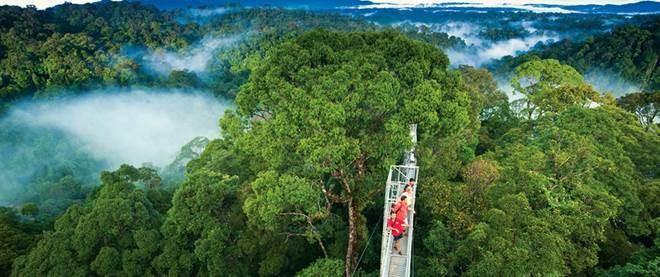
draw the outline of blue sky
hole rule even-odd
[[[573,0],[542,0],[538,1],[522,0],[371,0],[372,2],[379,3],[386,3],[407,5],[440,3],[447,2],[461,2],[478,3],[490,5],[515,4],[515,5],[526,4],[542,4],[540,3],[549,4],[578,5],[583,4],[622,4],[638,2],[642,0]],[[0,0],[0,5],[16,5],[20,6],[33,5],[41,9],[60,4],[66,2],[63,0]],[[68,2],[79,4],[91,2],[95,2],[95,0],[66,0]]]

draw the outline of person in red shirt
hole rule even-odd
[[[403,234],[406,225],[401,221],[397,218],[396,214],[393,210],[390,214],[390,218],[387,221],[387,226],[388,228],[391,232],[393,236],[394,240],[394,249],[399,255],[403,255],[400,249],[400,240],[403,236]]]
[[[406,202],[407,196],[405,195],[401,195],[400,200],[396,202],[392,210],[396,213],[396,217],[402,222],[407,224],[408,209],[409,211],[407,200]]]

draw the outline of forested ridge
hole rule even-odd
[[[619,26],[608,32],[592,36],[582,40],[568,39],[533,50],[517,57],[507,56],[489,66],[492,71],[499,75],[509,75],[515,67],[527,61],[535,59],[556,59],[570,65],[583,74],[594,72],[608,76],[620,76],[623,80],[638,84],[643,91],[654,91],[660,89],[660,72],[658,63],[660,58],[660,19],[656,16],[654,20],[650,20],[640,26],[630,25]]]
[[[166,171],[144,165],[127,165],[100,172],[104,165],[57,132],[43,135],[0,122],[0,152],[16,158],[0,166],[0,171],[15,172],[39,160],[38,170],[20,175],[25,184],[8,207],[0,207],[0,276],[334,276],[378,276],[384,181],[388,170],[411,146],[408,125],[418,124],[417,156],[421,174],[416,201],[414,259],[414,276],[511,276],[534,275],[612,276],[651,276],[660,272],[660,171],[660,139],[658,135],[657,24],[621,27],[582,42],[563,41],[514,58],[505,58],[488,69],[463,66],[454,69],[441,49],[465,43],[446,34],[405,28],[385,28],[347,16],[296,10],[226,7],[221,16],[199,18],[186,10],[163,11],[133,2],[105,2],[82,5],[65,4],[47,10],[0,6],[0,114],[23,102],[74,96],[105,87],[177,88],[208,91],[217,97],[233,101],[235,108],[217,117],[222,139],[197,138],[185,146]],[[178,70],[157,73],[141,56],[152,53],[182,53],[215,38],[234,38],[230,47],[212,53],[205,71]],[[591,68],[609,68],[628,80],[643,83],[643,91],[616,98],[589,85],[584,76]],[[519,100],[512,101],[499,88],[492,73],[506,76]],[[17,144],[33,144],[39,147],[17,153]],[[198,156],[192,148],[204,148]]]
[[[268,48],[282,40],[308,29],[319,27],[342,30],[366,29],[373,26],[365,22],[333,14],[314,14],[304,11],[288,11],[280,9],[239,9],[225,16],[201,24],[195,20],[185,20],[186,12],[163,12],[153,7],[133,2],[121,3],[108,1],[103,3],[82,5],[64,4],[45,10],[7,6],[0,7],[0,67],[2,71],[0,82],[0,98],[7,109],[8,101],[31,97],[56,97],[66,92],[80,91],[109,86],[195,87],[210,89],[217,95],[233,98],[236,89],[246,79],[248,59],[263,55]],[[155,76],[136,58],[126,54],[121,50],[136,46],[157,49],[183,51],[205,36],[225,36],[249,33],[255,32],[230,50],[211,57],[218,64],[213,71],[211,80],[203,80],[194,73],[176,70],[164,76]]]

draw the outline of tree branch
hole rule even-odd
[[[332,173],[331,174],[334,178],[341,182],[344,187],[344,188],[349,195],[352,194],[352,191],[349,184],[343,171],[343,169],[338,170],[340,171],[335,171]]]
[[[326,188],[324,182],[320,180],[320,187],[325,196],[327,203],[327,208],[329,211],[331,204],[338,203],[344,203],[348,200],[335,194],[331,191]]]
[[[284,213],[280,213],[280,215],[287,216],[301,216],[305,218],[307,223],[312,231],[315,235],[317,241],[321,249],[324,254],[325,258],[329,258],[325,247],[321,239],[320,235],[314,225],[312,217],[306,214],[299,212],[282,212]],[[287,241],[290,236],[307,236],[303,233],[304,234],[297,233],[285,232],[286,235],[287,233]]]

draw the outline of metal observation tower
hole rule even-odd
[[[386,223],[390,213],[392,205],[402,193],[409,179],[414,178],[416,183],[413,187],[413,200],[416,195],[416,190],[419,184],[418,173],[419,169],[416,165],[415,152],[415,147],[417,140],[416,124],[410,125],[410,134],[413,143],[413,147],[405,153],[402,165],[391,165],[386,183],[383,219],[383,229],[382,234],[380,274],[381,277],[407,277],[411,276],[412,248],[413,244],[414,202],[408,214],[408,223],[407,234],[400,240],[402,255],[392,253],[393,243],[393,237]]]

